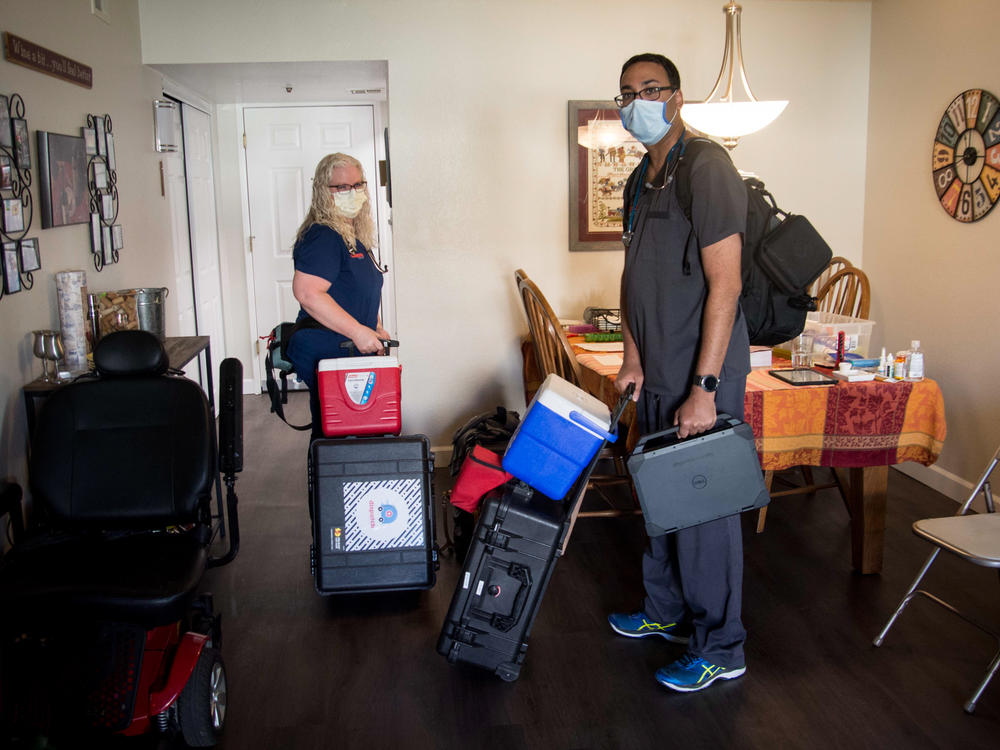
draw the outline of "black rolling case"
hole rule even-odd
[[[516,479],[494,490],[484,498],[474,536],[437,644],[437,650],[452,663],[466,663],[490,670],[505,681],[517,680],[526,655],[529,634],[557,560],[562,554],[593,469],[598,459],[596,455],[568,494],[565,502],[555,502]],[[631,394],[631,389],[620,401],[612,417],[612,426],[616,426]]]
[[[310,447],[309,466],[309,497],[313,518],[312,568],[317,591],[322,594],[357,593],[431,588],[435,583],[437,562],[434,534],[432,480],[434,459],[425,435],[394,437],[368,437],[314,440]]]

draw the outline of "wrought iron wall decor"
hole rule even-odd
[[[99,273],[106,265],[119,262],[121,231],[113,232],[118,214],[118,195],[115,148],[112,121],[108,114],[87,116],[87,127],[82,130],[88,153],[88,186],[90,193],[91,231],[91,244],[95,268]],[[119,242],[115,243],[116,235]]]
[[[9,96],[0,94],[0,202],[2,206],[2,219],[0,223],[2,279],[0,286],[0,297],[34,287],[32,271],[40,269],[40,258],[37,238],[26,239],[33,221],[33,204],[30,190],[32,161],[25,106],[21,96],[15,93]]]

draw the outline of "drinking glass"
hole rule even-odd
[[[794,341],[792,349],[792,367],[811,367],[814,338],[812,334],[802,333]]]

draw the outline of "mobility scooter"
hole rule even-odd
[[[94,352],[96,373],[51,391],[30,440],[31,509],[26,533],[21,525],[21,489],[14,483],[0,488],[1,512],[10,513],[11,545],[0,561],[0,744],[46,740],[54,747],[89,747],[106,734],[179,733],[190,747],[212,747],[220,737],[226,717],[227,679],[222,659],[220,617],[213,612],[211,595],[198,592],[205,569],[231,562],[240,543],[234,478],[242,468],[242,365],[229,358],[220,367],[219,439],[207,396],[196,383],[171,371],[160,339],[145,331],[119,331],[102,338]],[[221,496],[220,472],[226,484],[226,510],[219,496],[213,514],[213,488]]]

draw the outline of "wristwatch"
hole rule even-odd
[[[710,374],[706,375],[694,375],[692,382],[692,384],[700,387],[710,393],[716,392],[719,384],[719,380],[717,376]]]

